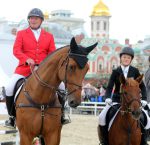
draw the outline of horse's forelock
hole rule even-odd
[[[127,81],[127,85],[130,86],[138,86],[139,84],[137,81],[132,78],[129,78],[125,81]]]

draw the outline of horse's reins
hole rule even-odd
[[[33,70],[35,69],[31,66],[30,67],[31,72],[36,79],[37,80],[39,81],[41,86],[46,87],[53,90],[56,90],[55,87],[54,87],[47,83],[43,81],[40,77],[37,72],[37,70]]]
[[[69,82],[67,78],[67,72],[69,61],[69,56],[70,54],[73,55],[77,55],[83,57],[85,57],[85,55],[76,54],[69,53],[69,54],[66,58],[64,62],[66,62],[65,77],[63,83],[64,81],[65,86],[65,90],[63,90],[65,94],[65,96],[68,96],[73,93],[79,89],[83,88],[82,87],[81,85],[76,84],[72,82]],[[55,90],[59,92],[60,90],[61,89],[57,89],[49,84],[43,81],[38,74],[36,70],[34,70],[30,65],[31,72],[36,79],[37,80],[40,82],[40,86],[41,85],[48,88]],[[67,85],[68,84],[73,85],[79,87],[75,89],[70,92],[68,92]]]

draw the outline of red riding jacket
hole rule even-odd
[[[22,75],[26,77],[26,76],[30,75],[31,71],[30,72],[30,68],[27,64],[26,66],[26,61],[29,57],[30,58],[34,60],[36,64],[40,64],[40,62],[44,60],[47,56],[48,54],[52,52],[56,49],[54,41],[53,35],[47,32],[43,29],[41,29],[41,33],[38,42],[36,39],[31,29],[29,28],[27,28],[27,29],[19,31],[18,31],[14,45],[13,49],[13,53],[15,57],[19,60],[19,63],[15,70],[15,73],[18,74]]]

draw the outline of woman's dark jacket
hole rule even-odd
[[[108,98],[110,98],[111,96],[114,85],[115,85],[115,88],[113,96],[112,95],[112,101],[115,102],[120,102],[120,86],[121,84],[119,80],[119,77],[122,73],[123,75],[123,72],[121,68],[121,66],[117,67],[119,68],[114,69],[110,77],[106,91],[105,95],[105,99]],[[127,78],[131,78],[136,79],[140,74],[138,69],[132,66],[129,66],[129,70],[127,76]],[[142,84],[141,82],[140,86],[142,98],[142,100],[147,100],[146,92],[146,88],[142,80]]]

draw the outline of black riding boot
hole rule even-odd
[[[71,122],[70,120],[65,118],[65,106],[64,108],[65,104],[65,101],[64,94],[60,92],[58,94],[58,98],[60,103],[62,106],[61,110],[62,112],[61,118],[61,122],[63,125],[67,124]]]
[[[147,141],[148,137],[148,130],[142,129],[141,128],[142,133],[141,140],[141,144],[139,145],[148,145]]]
[[[97,129],[98,133],[99,141],[100,141],[99,145],[108,145],[108,134],[107,127],[105,126],[101,126],[99,125]]]
[[[5,126],[13,128],[15,128],[15,121],[16,113],[14,103],[14,97],[12,96],[6,96],[6,105],[9,116],[10,115],[9,119],[5,121]]]

